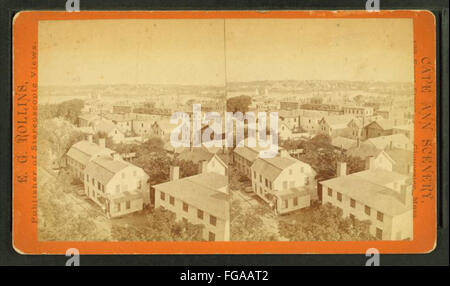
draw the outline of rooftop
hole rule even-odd
[[[384,171],[383,174],[375,172],[375,173],[364,171],[363,172],[355,173],[349,175],[338,177],[328,180],[322,181],[321,184],[330,188],[334,191],[343,193],[356,200],[364,204],[374,208],[384,213],[394,216],[403,213],[408,210],[412,209],[412,205],[408,206],[403,203],[399,198],[399,192],[398,192],[375,182],[385,181],[383,177],[372,178],[374,176],[387,175],[388,171]],[[387,179],[394,179],[394,177],[403,176],[399,174],[397,174]]]
[[[260,158],[256,159],[251,168],[257,172],[257,173],[262,175],[266,178],[272,181],[278,177],[283,170],[296,163],[302,162],[291,157],[282,157],[278,156],[273,158]]]
[[[156,189],[188,203],[211,214],[226,220],[229,216],[229,207],[227,203],[229,202],[229,195],[219,190],[220,189],[226,187],[228,184],[228,177],[212,172],[208,172],[172,181],[152,186]]]
[[[86,165],[91,158],[99,154],[110,154],[114,153],[114,151],[108,148],[104,148],[99,146],[100,145],[84,140],[76,143],[72,145],[72,146],[67,153],[67,157],[68,156],[78,161],[84,165]]]
[[[130,166],[131,164],[121,160],[115,160],[110,157],[103,156],[94,159],[90,161],[86,167],[85,172],[100,182],[105,185],[113,178],[115,174],[124,169]]]

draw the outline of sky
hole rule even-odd
[[[112,20],[47,21],[40,22],[38,44],[39,84],[45,85],[126,84],[175,84],[198,85],[224,85],[226,81],[283,80],[342,80],[408,82],[413,82],[413,28],[411,19],[224,19]]]

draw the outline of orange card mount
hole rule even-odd
[[[435,17],[428,11],[258,11],[96,12],[66,12],[24,11],[13,18],[13,248],[21,254],[62,254],[74,247],[82,254],[294,254],[364,253],[374,247],[381,253],[428,253],[436,246],[436,58]],[[272,158],[260,158],[252,146],[173,146],[171,139],[170,115],[178,111],[191,116],[193,103],[201,103],[203,111],[237,111],[278,112],[278,154]]]

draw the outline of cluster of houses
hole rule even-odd
[[[246,141],[243,148],[235,148],[233,152],[233,160],[237,170],[251,181],[253,192],[279,214],[283,214],[310,206],[310,201],[317,199],[324,204],[329,203],[341,209],[345,217],[371,221],[370,233],[379,240],[395,240],[412,239],[413,232],[412,201],[413,149],[413,126],[409,119],[387,110],[374,111],[373,107],[359,106],[347,106],[341,107],[324,105],[320,103],[303,104],[295,102],[280,102],[279,113],[279,140],[296,139],[307,139],[319,134],[328,135],[331,139],[331,143],[337,151],[342,152],[360,161],[365,167],[364,171],[348,174],[346,163],[338,162],[336,178],[317,182],[315,170],[309,165],[297,159],[294,153],[281,147],[276,157],[268,159],[259,158],[260,147],[248,147]]]
[[[79,128],[86,134],[91,134],[102,133],[111,138],[114,143],[137,143],[142,142],[147,138],[154,136],[169,138],[171,129],[174,127],[170,122],[170,117],[165,115],[143,114],[133,113],[110,113],[102,114],[88,113],[80,115],[78,119]]]
[[[344,216],[371,221],[370,232],[379,239],[388,240],[412,239],[412,214],[413,128],[411,122],[386,110],[378,110],[365,106],[349,106],[339,107],[312,101],[308,103],[290,102],[281,102],[277,109],[279,113],[279,140],[310,138],[318,134],[328,135],[335,149],[365,162],[365,171],[349,174],[345,163],[338,163],[336,177],[328,180],[317,182],[315,170],[308,164],[296,158],[293,153],[279,146],[277,155],[272,158],[262,158],[258,155],[264,148],[248,146],[247,140],[231,152],[223,147],[190,147],[172,148],[169,143],[170,132],[174,127],[170,122],[168,116],[159,114],[139,114],[124,106],[116,106],[112,112],[98,114],[86,113],[79,117],[79,128],[86,132],[87,139],[74,144],[66,154],[66,163],[73,175],[84,183],[84,194],[102,208],[106,215],[112,218],[142,210],[145,206],[162,207],[175,213],[177,219],[203,226],[203,239],[210,241],[228,241],[230,237],[230,215],[229,164],[233,163],[238,171],[250,181],[252,192],[279,215],[309,207],[312,200],[319,200],[323,204],[330,203],[341,209]],[[119,154],[105,146],[105,138],[93,143],[92,134],[103,133],[115,143],[143,142],[147,138],[154,136],[162,138],[167,151],[180,160],[192,162],[200,167],[196,175],[181,178],[179,166],[171,166],[169,180],[163,183],[150,186],[148,174]],[[258,108],[264,105],[253,104]]]
[[[150,203],[148,175],[140,168],[122,159],[119,154],[105,146],[105,139],[100,138],[97,142],[93,142],[92,135],[89,135],[87,140],[80,141],[71,146],[65,157],[67,166],[72,175],[82,181],[84,186],[84,194],[99,206],[105,213],[109,217],[116,217],[131,213],[142,209],[145,205]]]
[[[147,206],[154,207],[162,207],[175,213],[177,220],[187,221],[191,223],[204,225],[203,234],[203,239],[210,241],[228,241],[230,237],[230,229],[229,206],[230,197],[228,187],[228,155],[222,148],[210,149],[203,147],[182,149],[179,154],[182,158],[194,160],[199,166],[198,174],[180,179],[180,171],[178,166],[170,166],[170,181],[150,186],[148,174],[141,168],[123,159],[121,155],[105,146],[105,139],[101,138],[95,143],[91,134],[86,140],[80,141],[71,146],[65,157],[66,164],[73,177],[82,181],[84,186],[84,194],[101,208],[107,216],[111,218],[118,217],[142,210]]]

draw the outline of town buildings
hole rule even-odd
[[[315,172],[310,165],[289,156],[284,149],[279,156],[272,158],[257,158],[251,166],[251,178],[253,191],[263,200],[268,203],[272,204],[278,214],[283,214],[310,206],[311,197],[315,197]]]
[[[362,106],[345,106],[342,108],[344,116],[345,115],[349,115],[357,117],[364,117],[373,116],[374,112],[374,111],[372,107]]]
[[[114,151],[105,147],[105,139],[100,138],[98,144],[92,143],[92,136],[89,136],[88,140],[75,143],[69,150],[66,155],[67,166],[72,175],[83,182],[86,196],[99,205],[108,217],[115,217],[137,211],[142,210],[144,205],[150,202],[149,192],[148,175],[140,168],[130,163],[125,161]]]
[[[370,233],[378,239],[383,240],[404,240],[413,238],[413,208],[412,183],[408,176],[403,175],[385,168],[381,165],[373,158],[368,158],[367,170],[347,175],[345,163],[338,163],[337,174],[336,178],[331,179],[320,182],[321,188],[321,196],[322,204],[329,203],[341,209],[344,217],[355,218],[362,221],[366,220],[370,221]]]
[[[93,159],[87,164],[85,171],[84,186],[86,196],[93,201],[103,209],[108,217],[116,217],[142,210],[145,204],[150,203],[150,198],[148,176],[142,169],[124,160],[116,153],[111,156],[100,156]]]
[[[160,184],[154,185],[155,193],[155,208],[162,207],[176,214],[176,220],[182,220],[195,224],[202,224],[204,227],[202,236],[204,240],[211,241],[230,241],[230,216],[229,212],[230,204],[230,197],[228,187],[228,177],[214,171],[209,171],[206,162],[201,165],[201,174],[183,178],[179,178],[179,167],[172,166],[170,170],[170,181]]]
[[[99,139],[98,144],[94,143],[92,135],[90,135],[87,140],[80,141],[72,145],[66,154],[66,164],[73,177],[84,180],[85,173],[85,169],[88,164],[90,160],[100,156],[110,156],[115,152],[110,149],[105,147],[105,139]]]

